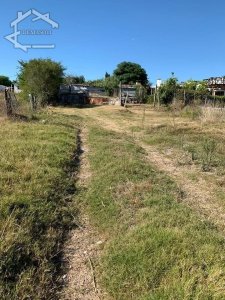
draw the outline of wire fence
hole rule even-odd
[[[5,90],[2,94],[1,92],[1,105],[0,103],[1,115],[4,116],[8,116],[8,117],[18,114],[19,104],[15,95],[14,92],[13,92],[9,90]]]
[[[27,115],[30,113],[31,113],[31,108],[28,101],[19,101],[18,97],[13,91],[7,90],[3,92],[0,92],[0,117],[13,117]]]
[[[215,107],[224,108],[225,106],[225,96],[214,95],[207,91],[189,90],[179,89],[175,91],[172,91],[166,95],[160,93],[160,91],[157,91],[153,94],[149,96],[147,100],[149,104],[153,104],[155,106],[173,104],[174,102],[179,103],[183,106],[190,105],[197,105],[202,106]]]
[[[190,91],[182,90],[183,89],[176,91],[175,96],[176,99],[183,102],[185,105],[189,105],[195,103],[201,105],[217,107],[224,107],[225,105],[225,97],[223,96],[218,96],[210,94],[208,91],[205,91],[189,90]]]

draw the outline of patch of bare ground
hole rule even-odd
[[[79,224],[80,224],[78,228],[71,231],[68,239],[65,245],[64,252],[64,260],[65,260],[68,272],[63,276],[65,284],[61,297],[62,300],[94,300],[105,299],[103,293],[99,288],[96,270],[104,243],[103,239],[98,234],[91,225],[86,214],[81,209]],[[81,132],[80,137],[81,145],[80,170],[78,174],[77,183],[78,189],[86,188],[91,177],[90,167],[87,156],[89,150],[87,144],[87,128],[84,128]]]

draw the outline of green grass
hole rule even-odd
[[[197,215],[180,202],[180,193],[175,183],[166,176],[156,170],[143,159],[143,150],[136,145],[131,138],[115,133],[97,128],[91,128],[89,135],[89,144],[91,151],[89,155],[93,177],[89,187],[83,196],[85,205],[93,222],[108,239],[98,272],[102,284],[113,299],[121,300],[184,299],[225,299],[224,293],[225,275],[225,243],[224,238],[212,224],[200,220]]]
[[[102,286],[112,298],[117,300],[206,299],[224,299],[225,271],[225,243],[224,238],[217,228],[210,223],[203,221],[182,203],[180,190],[171,179],[151,166],[144,158],[146,152],[134,142],[133,137],[93,127],[91,117],[87,120],[89,128],[89,156],[92,174],[91,182],[86,189],[77,191],[76,206],[79,200],[87,211],[93,223],[107,240],[101,260],[101,265],[95,270]],[[56,299],[57,280],[56,276],[63,239],[67,230],[73,226],[76,212],[73,196],[75,191],[74,180],[71,175],[76,167],[76,138],[80,121],[75,115],[41,114],[36,121],[23,122],[2,120],[0,131],[1,138],[0,151],[0,191],[1,197],[0,208],[0,299]],[[159,126],[146,131],[145,142],[164,147],[170,146],[195,151],[197,161],[201,161],[201,155],[205,138],[212,138],[216,140],[215,158],[223,159],[223,142],[220,138],[208,133],[199,138],[200,129],[177,128],[170,126]],[[133,119],[132,114],[122,112],[120,117]],[[136,128],[132,125],[133,132]]]
[[[1,123],[0,130],[1,141],[0,146],[0,192],[1,196],[0,209],[0,299],[56,299],[54,294],[55,288],[53,284],[62,242],[66,230],[74,224],[73,215],[75,213],[73,205],[69,201],[75,189],[71,171],[76,167],[74,157],[76,146],[77,127],[78,121],[73,117],[43,114],[38,116],[36,121],[22,122],[5,120]]]

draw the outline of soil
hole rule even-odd
[[[103,299],[103,295],[98,286],[95,269],[98,263],[99,259],[104,243],[103,239],[99,235],[94,229],[85,213],[81,211],[80,215],[79,226],[78,228],[71,231],[70,236],[65,245],[64,252],[64,261],[66,261],[68,272],[63,277],[65,284],[64,291],[63,289],[61,299],[68,300],[96,300]],[[91,177],[91,173],[87,155],[89,150],[87,144],[87,128],[84,128],[81,132],[80,136],[81,144],[80,170],[78,175],[77,184],[78,188],[86,188]]]

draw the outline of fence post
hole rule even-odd
[[[10,93],[7,88],[6,90],[5,88],[5,98],[6,104],[7,116],[9,116],[9,117],[13,115],[12,106],[12,102]]]
[[[160,97],[159,92],[157,92],[158,106],[158,111],[160,108]]]
[[[36,95],[35,97],[33,94],[29,94],[29,100],[31,108],[32,111],[36,111],[37,107]]]
[[[153,97],[154,95],[153,105],[155,108],[156,96],[156,92],[154,92],[154,93]]]
[[[122,83],[120,80],[119,87],[119,95],[120,103],[120,107],[122,104]]]

